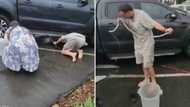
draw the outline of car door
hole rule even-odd
[[[53,9],[52,10],[54,15],[53,19],[55,20],[57,30],[66,31],[70,32],[73,31],[84,31],[88,22],[91,19],[89,18],[93,18],[94,13],[93,6],[93,1],[90,0],[90,3],[88,0],[84,0],[86,1],[86,4],[81,4],[81,1],[83,0],[52,0],[52,5]]]
[[[155,50],[157,54],[166,53],[172,53],[177,51],[180,47],[180,39],[179,39],[182,34],[183,31],[187,26],[188,25],[182,22],[181,23],[180,17],[177,16],[177,19],[171,21],[166,17],[170,14],[175,14],[174,12],[164,5],[162,5],[158,3],[145,2],[141,2],[141,9],[148,13],[151,17],[161,24],[166,27],[171,27],[175,30],[174,31],[171,35],[169,35],[159,38],[155,38],[156,43],[155,46]],[[157,30],[154,29],[153,31],[154,35],[156,35],[163,34]]]
[[[112,33],[109,32],[109,30],[113,29],[116,25],[116,20],[119,6],[124,3],[128,3],[129,2],[114,1],[116,0],[112,1],[111,0],[109,1],[100,1],[100,2],[97,8],[97,20],[98,26],[99,38],[98,38],[101,42],[101,44],[105,54],[112,59],[118,59],[125,58],[134,57],[134,53],[133,38],[131,33],[122,26],[120,26],[118,30],[116,32]],[[130,4],[137,8],[136,2],[130,2]]]
[[[39,29],[45,29],[47,30],[50,23],[49,23],[51,19],[51,13],[52,15],[51,8],[51,0],[18,0],[18,15],[20,23],[25,26],[30,28]]]

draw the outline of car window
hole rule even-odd
[[[119,2],[121,3],[115,2],[109,2],[111,3],[107,3],[106,8],[106,17],[112,19],[117,18],[118,10],[119,6],[123,4],[124,3]],[[135,4],[133,3],[129,3],[129,4],[135,8]]]
[[[164,19],[167,14],[171,13],[172,12],[163,6],[157,4],[149,3],[141,3],[141,9],[148,13],[152,18],[157,19]]]

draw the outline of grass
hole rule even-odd
[[[94,107],[94,101],[92,97],[90,95],[85,102],[83,103],[85,104],[78,103],[73,106],[74,107]]]

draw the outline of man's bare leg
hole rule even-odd
[[[145,84],[150,82],[150,79],[149,68],[143,68],[144,76],[144,80],[140,82],[139,82],[138,86],[140,87],[144,85]]]
[[[149,67],[149,72],[151,80],[151,83],[156,84],[157,84],[156,80],[156,76],[154,67],[152,66],[153,67]]]
[[[76,58],[77,54],[76,52],[71,52],[71,50],[64,50],[64,48],[61,52],[62,54],[72,57],[72,61],[75,62],[76,62]]]
[[[153,66],[151,66],[150,68],[149,66],[149,71],[151,82],[151,84],[149,88],[149,91],[152,92],[156,89],[157,82],[156,81],[156,76],[155,71]]]
[[[78,50],[77,50],[79,54],[78,57],[78,59],[82,59],[83,57],[83,51],[84,50],[80,49]]]

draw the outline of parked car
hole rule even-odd
[[[1,37],[3,34],[12,20],[17,20],[21,23],[20,24],[30,29],[40,31],[45,31],[66,32],[78,32],[88,34],[89,38],[93,39],[94,27],[94,5],[93,0],[0,0],[0,29]]]
[[[190,4],[178,4],[176,5],[171,5],[171,7],[176,8],[178,8],[188,12],[189,14],[190,12]]]
[[[186,1],[182,2],[182,4],[190,4],[190,0],[184,0]]]
[[[166,27],[172,27],[175,31],[170,35],[165,36],[160,38],[155,38],[155,56],[174,55],[179,54],[177,53],[185,52],[189,57],[190,55],[190,17],[187,15],[182,14],[174,9],[163,4],[156,2],[148,2],[144,0],[98,0],[96,6],[97,4],[96,16],[97,26],[96,24],[97,33],[97,37],[96,35],[97,41],[96,40],[97,46],[97,58],[102,58],[102,56],[108,58],[112,60],[123,59],[134,58],[134,46],[132,34],[123,27],[120,27],[116,32],[112,33],[109,32],[109,30],[114,28],[115,27],[115,23],[117,16],[118,7],[122,4],[127,3],[131,4],[134,8],[139,9],[141,9],[145,11],[154,19]],[[154,29],[153,30],[154,35],[162,34],[162,33]]]
[[[175,11],[180,14],[182,14],[186,16],[190,16],[190,13],[181,9],[177,8],[173,8],[174,10]]]

